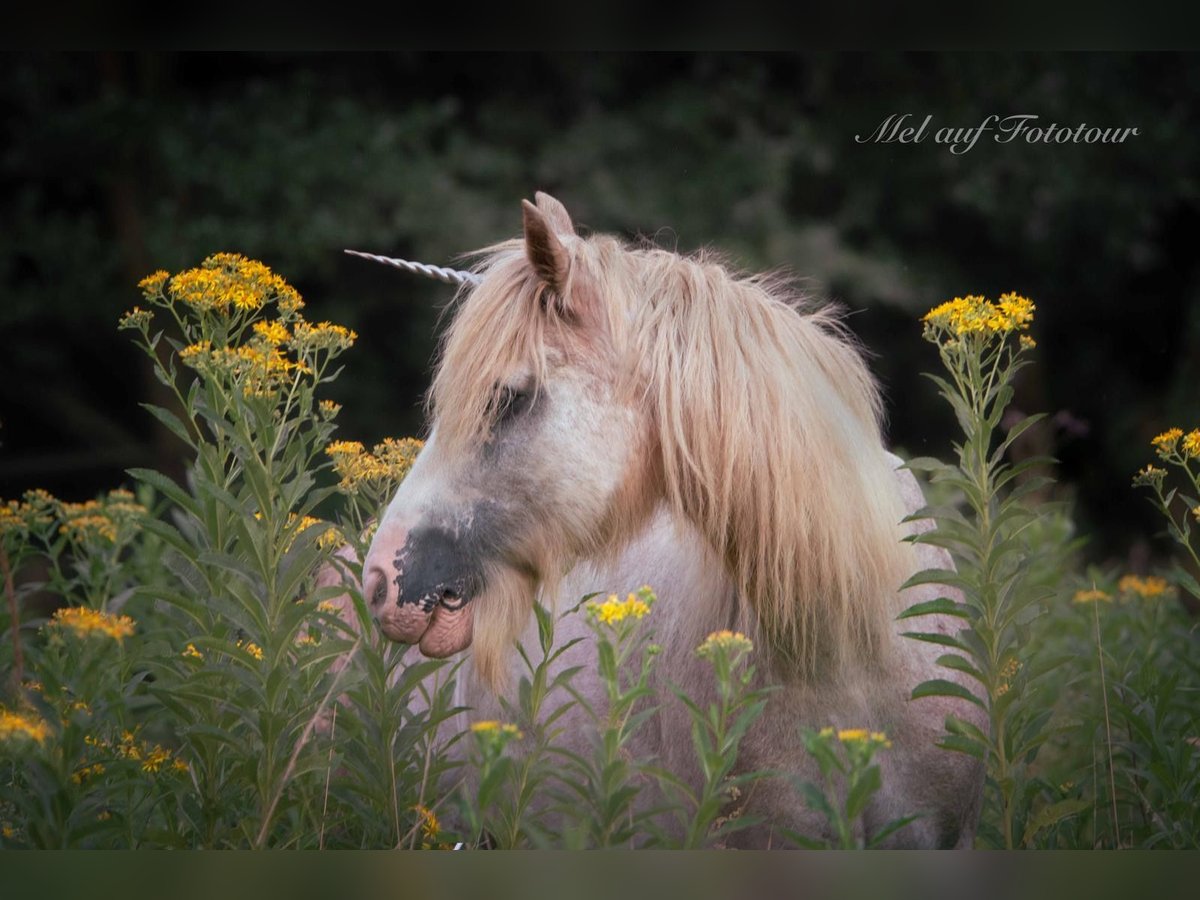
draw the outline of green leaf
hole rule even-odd
[[[1028,820],[1021,843],[1025,847],[1030,847],[1039,832],[1087,809],[1091,806],[1091,801],[1085,798],[1068,798],[1042,807],[1033,817]]]
[[[169,478],[154,470],[143,468],[132,468],[125,471],[132,477],[150,485],[167,497],[178,506],[199,518],[199,507],[195,498]]]
[[[957,654],[943,654],[937,658],[937,664],[945,668],[961,672],[968,675],[982,684],[985,682],[985,678],[976,667],[971,664],[966,658]]]
[[[896,832],[913,822],[923,817],[921,814],[915,814],[893,820],[888,823],[871,837],[867,844],[868,849],[874,848],[880,845],[889,837]]]
[[[854,820],[858,819],[865,810],[871,798],[882,786],[882,780],[879,765],[872,765],[860,774],[859,778],[851,787],[847,794],[846,809],[847,818]]]
[[[903,632],[902,636],[915,640],[950,647],[965,652],[969,652],[968,647],[956,638],[949,635],[939,633],[917,632]]]
[[[195,448],[195,437],[191,430],[172,412],[162,407],[147,403],[141,403],[141,407],[149,412],[162,424],[189,446]]]
[[[927,584],[932,584],[963,589],[969,589],[972,585],[955,570],[932,568],[919,571],[904,582],[901,586],[901,590]]]
[[[981,760],[985,759],[986,747],[977,741],[960,735],[945,735],[937,745],[940,748],[969,755]]]
[[[912,690],[911,699],[918,699],[923,697],[936,696],[954,697],[966,700],[984,709],[984,703],[969,690],[962,685],[943,679],[930,679],[919,684]]]
[[[949,597],[942,596],[932,600],[914,604],[903,611],[897,618],[898,620],[927,615],[946,615],[964,618],[968,617],[965,605]]]

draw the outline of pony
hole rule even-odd
[[[692,652],[710,632],[729,628],[750,637],[759,679],[780,686],[743,743],[739,765],[817,780],[816,766],[801,744],[800,725],[885,731],[894,746],[881,757],[883,785],[863,817],[866,837],[900,815],[921,816],[889,837],[887,846],[970,847],[976,831],[984,773],[978,760],[937,747],[948,713],[987,727],[972,704],[950,697],[910,699],[912,687],[929,677],[961,678],[936,665],[937,647],[900,637],[896,616],[910,604],[953,592],[937,584],[899,589],[916,570],[953,567],[944,550],[902,539],[930,526],[911,517],[925,505],[918,483],[882,445],[882,399],[862,353],[832,307],[811,305],[778,276],[739,274],[707,251],[688,256],[603,235],[580,236],[563,204],[541,192],[523,204],[523,236],[478,251],[473,278],[463,279],[440,349],[427,401],[428,441],[381,517],[363,566],[364,594],[382,633],[433,658],[466,654],[455,699],[478,716],[495,716],[520,662],[513,641],[537,648],[532,603],[572,603],[588,592],[624,591],[648,582],[660,598],[651,616],[664,654],[657,675],[701,699],[711,689],[711,671]],[[825,822],[805,807],[797,791],[759,789],[742,798],[740,810],[763,821],[730,837],[735,846],[772,846],[781,827],[820,837]],[[666,705],[635,749],[697,779],[686,713]],[[583,665],[581,691],[602,701],[585,639],[560,664]],[[566,640],[590,634],[578,616],[563,619],[557,637]],[[933,618],[931,628],[951,634],[952,620]]]

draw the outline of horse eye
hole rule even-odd
[[[532,391],[527,389],[515,389],[506,387],[501,389],[497,399],[497,424],[504,424],[523,414],[530,407],[532,400]]]

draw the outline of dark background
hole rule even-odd
[[[347,246],[436,263],[519,232],[521,198],[545,189],[564,201],[579,224],[688,250],[710,244],[749,269],[789,268],[814,292],[851,308],[850,326],[876,355],[874,366],[888,394],[890,441],[911,454],[946,454],[955,426],[921,372],[938,364],[917,323],[924,310],[956,294],[1020,291],[1038,303],[1036,365],[1023,374],[1016,406],[1052,414],[1032,447],[1060,458],[1058,497],[1073,501],[1093,559],[1143,559],[1159,523],[1129,479],[1151,456],[1147,440],[1169,425],[1199,426],[1200,67],[1196,56],[1172,54],[680,54],[518,55],[400,53],[387,55],[329,54],[7,56],[0,80],[0,498],[38,485],[75,500],[128,481],[123,469],[142,464],[176,471],[179,451],[137,404],[159,398],[141,355],[115,327],[118,315],[139,301],[136,281],[158,267],[174,272],[223,249],[264,260],[302,290],[310,318],[347,323],[362,336],[331,396],[344,403],[341,437],[366,440],[418,432],[439,310],[451,290],[342,255]],[[933,114],[933,126],[975,126],[988,115],[1037,114],[1040,124],[1137,126],[1141,134],[1117,145],[981,143],[958,157],[939,144],[856,144],[892,113]]]

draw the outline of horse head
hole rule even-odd
[[[476,278],[465,280],[456,314],[444,338],[428,405],[431,429],[424,449],[382,517],[364,566],[365,591],[383,633],[394,640],[417,645],[426,656],[445,657],[475,643],[476,667],[487,677],[498,677],[500,660],[513,634],[528,618],[532,598],[580,557],[595,554],[649,511],[646,470],[650,459],[646,411],[613,375],[619,370],[616,346],[600,300],[602,273],[593,272],[566,208],[550,196],[538,193],[536,205],[524,202],[524,237],[489,249]]]

